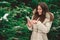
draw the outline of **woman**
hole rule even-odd
[[[49,10],[47,6],[44,2],[40,2],[42,3],[39,3],[36,9],[34,9],[32,19],[30,22],[28,19],[27,26],[28,24],[28,29],[32,31],[31,39],[29,40],[48,40],[47,35],[47,34],[50,30],[54,17],[53,13],[49,12]]]

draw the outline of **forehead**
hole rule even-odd
[[[38,9],[41,9],[41,6],[38,5]]]

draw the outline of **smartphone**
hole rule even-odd
[[[31,19],[27,16],[26,15],[27,21],[28,22],[31,24]]]
[[[28,21],[29,20],[30,22],[30,19],[27,15],[26,17]]]

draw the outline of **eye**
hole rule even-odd
[[[43,10],[40,8],[38,8],[38,10]]]

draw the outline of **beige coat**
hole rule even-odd
[[[29,40],[48,40],[47,35],[47,34],[50,30],[52,24],[52,20],[51,22],[49,18],[50,18],[50,16],[47,12],[46,14],[46,18],[42,24],[39,20],[36,25],[35,23],[32,27],[33,28],[29,27],[27,28],[32,31],[31,39]],[[51,14],[53,15],[52,12]]]

